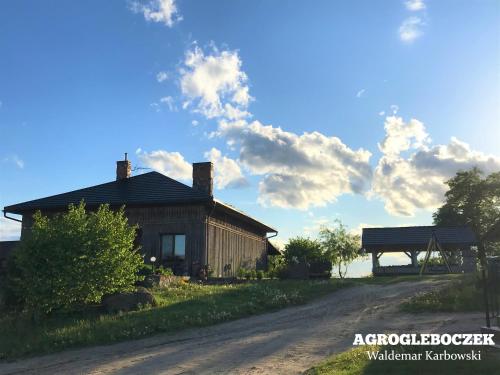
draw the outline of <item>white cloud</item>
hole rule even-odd
[[[361,98],[365,92],[366,90],[364,89],[359,90],[356,94],[356,97],[359,98]]]
[[[180,69],[181,77],[180,83],[182,92],[187,97],[184,108],[194,105],[196,111],[209,118],[225,116],[232,116],[229,118],[242,117],[249,115],[246,111],[251,98],[247,84],[247,76],[241,69],[242,63],[236,51],[219,51],[214,47],[211,55],[206,55],[199,47],[195,47],[187,52],[184,61],[184,67]]]
[[[214,165],[215,174],[214,181],[215,185],[218,189],[231,188],[236,188],[248,186],[248,182],[245,177],[244,177],[240,167],[236,161],[232,159],[222,155],[221,151],[215,148],[213,148],[204,154],[205,158],[211,161]]]
[[[410,149],[411,148],[419,148],[430,141],[429,135],[426,132],[423,123],[415,119],[412,119],[406,124],[401,117],[390,116],[386,118],[384,126],[386,135],[383,141],[378,144],[380,151],[386,155],[398,155],[402,152]]]
[[[156,80],[161,83],[169,78],[168,73],[164,72],[165,71],[160,71],[156,76]]]
[[[21,231],[21,223],[8,219],[4,217],[0,217],[0,241],[4,241],[19,240]]]
[[[328,137],[318,132],[298,134],[285,131],[278,127],[264,126],[258,121],[248,123],[242,120],[229,122],[222,119],[215,135],[224,137],[230,147],[239,147],[239,160],[252,174],[264,176],[259,185],[260,204],[289,208],[307,209],[312,206],[321,206],[334,201],[342,193],[362,193],[367,189],[371,175],[371,168],[369,164],[370,152],[362,149],[355,151],[347,147],[338,137]]]
[[[177,109],[175,105],[174,100],[171,96],[165,96],[167,97],[163,97],[160,99],[160,103],[164,104],[168,107],[170,111],[176,111]]]
[[[18,167],[19,169],[23,169],[25,167],[25,163],[18,155],[14,154],[13,155],[6,157],[3,160],[3,162],[12,163]]]
[[[191,124],[194,126],[198,126],[199,124],[200,123],[196,120],[192,120]]]
[[[384,116],[385,115],[385,111],[381,111],[377,114],[380,116]]]
[[[131,3],[131,10],[135,13],[142,13],[147,21],[153,22],[162,23],[169,27],[171,27],[178,21],[182,20],[182,16],[179,15],[177,7],[174,0],[153,0],[145,4],[135,1]]]
[[[405,3],[406,8],[411,11],[418,11],[422,10],[426,8],[426,6],[423,0],[407,0]]]
[[[149,152],[144,151],[139,148],[136,152],[138,158],[145,166],[153,169],[174,179],[179,179],[185,181],[190,181],[192,178],[192,165],[186,161],[182,155],[178,152],[171,152],[160,150]]]
[[[393,115],[396,115],[397,114],[399,110],[399,106],[394,104],[390,106],[390,109]]]
[[[408,43],[412,42],[423,34],[422,27],[424,23],[420,17],[412,16],[404,20],[399,28],[399,36],[402,41]]]
[[[399,117],[387,117],[386,122],[386,137],[379,147],[384,154],[376,166],[373,179],[372,192],[383,200],[388,213],[400,216],[413,216],[418,209],[433,210],[442,205],[447,186],[444,182],[452,177],[460,170],[466,170],[476,166],[488,173],[500,170],[500,159],[496,157],[472,150],[469,145],[452,137],[448,145],[440,145],[428,146],[429,138],[422,123],[413,119],[406,123]],[[404,157],[401,153],[408,150],[412,151],[408,157]]]

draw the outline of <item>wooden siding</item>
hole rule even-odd
[[[213,269],[215,277],[232,277],[236,275],[239,268],[254,269],[262,269],[266,267],[266,233],[245,223],[236,218],[216,212],[209,218],[208,225],[208,263]]]
[[[126,214],[130,223],[139,225],[142,231],[142,235],[141,242],[142,246],[141,253],[145,255],[145,261],[148,262],[150,257],[153,256],[160,260],[160,234],[186,234],[186,264],[189,274],[196,275],[203,262],[205,243],[205,227],[204,223],[205,213],[205,207],[201,205],[194,205],[192,206],[178,206],[156,207],[134,208],[126,208]]]

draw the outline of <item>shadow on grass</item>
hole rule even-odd
[[[205,286],[189,284],[154,291],[160,306],[116,315],[111,315],[95,312],[82,313],[75,315],[59,315],[47,318],[36,324],[24,316],[8,315],[0,318],[0,359],[11,359],[30,355],[54,352],[69,348],[112,343],[126,340],[142,338],[159,333],[175,332],[183,329],[200,327],[274,310],[288,306],[299,304],[349,285],[353,282],[337,280],[313,281],[289,281],[268,280],[252,284]]]

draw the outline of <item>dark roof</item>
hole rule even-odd
[[[70,203],[77,204],[83,199],[87,206],[96,206],[107,203],[113,206],[128,205],[142,205],[171,204],[210,201],[211,197],[204,192],[188,186],[157,172],[151,172],[135,176],[65,193],[25,202],[5,207],[4,211],[17,214],[42,209],[46,210],[67,208]]]
[[[93,207],[108,203],[112,206],[143,206],[166,205],[198,203],[211,203],[223,208],[231,214],[253,224],[261,227],[268,232],[277,232],[273,228],[266,225],[233,207],[216,200],[206,193],[181,183],[169,177],[157,172],[149,172],[135,176],[65,193],[25,202],[4,207],[4,211],[16,214],[28,213],[37,210],[59,210],[66,209],[69,204],[79,204],[83,199],[87,207]]]
[[[455,250],[465,246],[471,246],[477,243],[476,238],[470,227],[464,226],[448,227],[426,226],[414,226],[410,227],[396,227],[374,228],[363,228],[362,237],[362,247],[368,251],[397,251],[420,250],[425,250],[434,231],[440,245],[444,248],[450,250]]]
[[[281,255],[281,251],[275,246],[273,244],[271,241],[267,240],[267,254],[270,255]]]

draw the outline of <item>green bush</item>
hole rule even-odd
[[[155,272],[157,273],[156,274],[164,276],[174,276],[174,273],[172,269],[170,268],[165,268],[162,266],[158,267]]]
[[[264,278],[265,274],[263,270],[258,270],[256,274],[256,278],[259,280],[262,280]]]
[[[102,295],[133,290],[135,282],[142,279],[138,272],[143,263],[141,256],[133,247],[136,228],[129,225],[123,207],[118,211],[111,211],[108,205],[101,205],[96,212],[86,212],[83,201],[78,206],[70,205],[68,211],[49,218],[38,212],[33,215],[34,222],[30,232],[22,240],[13,254],[13,266],[14,272],[10,272],[8,283],[11,290],[21,302],[24,308],[34,313],[48,313],[55,309],[68,310],[87,304],[100,303]]]
[[[313,261],[322,261],[327,259],[322,249],[321,244],[319,241],[309,239],[309,238],[300,237],[296,237],[289,240],[285,247],[285,254],[284,252],[285,261],[288,265],[300,263],[307,263]]]
[[[286,273],[287,267],[284,256],[282,255],[276,255],[272,256],[268,256],[268,276],[271,278],[279,278],[281,279],[286,277]]]

